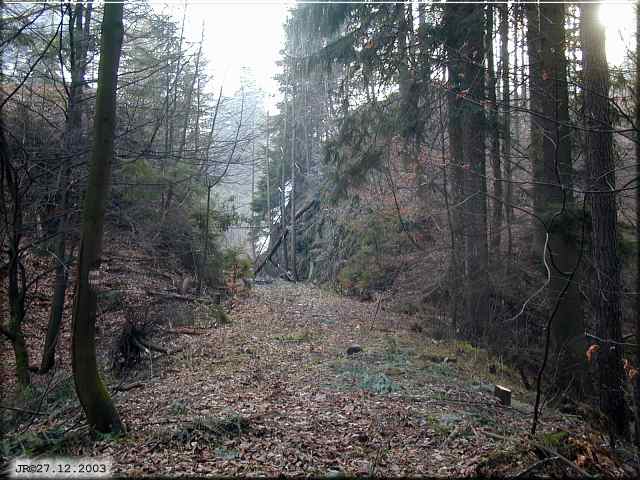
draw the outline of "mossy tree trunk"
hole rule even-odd
[[[77,394],[90,426],[100,432],[122,432],[124,428],[117,411],[99,375],[96,358],[95,329],[97,294],[89,280],[97,276],[101,258],[105,209],[111,181],[111,164],[114,148],[114,133],[116,118],[116,99],[117,77],[123,37],[123,4],[107,3],[104,8],[94,129],[94,141],[91,155],[89,177],[83,212],[82,234],[73,313],[72,342],[72,367]]]

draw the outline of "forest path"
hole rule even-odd
[[[407,318],[379,309],[377,303],[361,303],[309,285],[280,282],[255,288],[241,300],[232,313],[232,323],[196,336],[182,335],[172,338],[183,350],[155,361],[151,378],[148,366],[141,367],[138,373],[145,386],[118,395],[117,402],[131,433],[123,440],[96,441],[90,455],[111,455],[117,472],[128,475],[158,474],[271,475],[376,475],[391,476],[420,475],[457,476],[496,471],[493,452],[512,452],[511,465],[514,471],[534,462],[521,452],[518,439],[529,427],[530,418],[524,404],[516,408],[501,407],[490,393],[492,386],[466,371],[466,364],[479,356],[466,344],[456,344],[458,352],[446,354],[447,346],[399,327]],[[345,353],[351,344],[361,345],[362,351],[352,356]],[[438,363],[442,355],[457,356],[457,363]]]

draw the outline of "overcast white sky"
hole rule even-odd
[[[209,62],[214,81],[210,88],[216,91],[223,82],[225,94],[230,95],[239,88],[242,69],[246,67],[252,70],[258,86],[270,94],[277,94],[279,84],[272,78],[278,71],[277,63],[284,40],[283,25],[286,19],[288,9],[295,3],[291,1],[263,0],[238,1],[226,0],[187,0],[187,18],[185,28],[185,36],[188,41],[199,42],[204,21],[204,52]],[[177,19],[181,20],[185,1],[166,2],[154,1],[156,8],[160,11],[170,10]],[[273,114],[275,108],[275,98],[265,102]]]
[[[230,94],[239,88],[242,68],[249,67],[253,72],[258,85],[271,95],[277,95],[277,83],[272,79],[278,70],[276,64],[284,41],[283,26],[288,10],[295,2],[291,1],[265,0],[187,0],[187,22],[185,30],[187,39],[194,42],[199,41],[203,22],[205,26],[205,44],[204,51],[210,63],[215,84],[210,87],[217,89],[222,81],[226,93]],[[612,64],[622,64],[627,47],[634,48],[635,15],[633,1],[611,0],[601,5],[601,18],[606,28],[608,61]],[[151,0],[159,10],[168,9],[180,20],[185,2],[178,0],[163,1]],[[272,113],[275,109],[275,97],[265,101]]]

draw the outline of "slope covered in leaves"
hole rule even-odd
[[[381,475],[386,476],[508,474],[521,472],[547,454],[539,447],[558,449],[573,466],[552,459],[535,468],[558,474],[580,475],[583,470],[612,475],[631,474],[598,447],[599,441],[571,416],[546,409],[541,423],[542,434],[535,442],[527,437],[531,416],[530,398],[517,387],[517,378],[501,364],[467,343],[440,341],[404,329],[408,318],[385,310],[384,303],[354,301],[309,285],[278,283],[256,287],[240,299],[231,315],[232,323],[211,328],[165,330],[153,338],[170,352],[142,362],[129,376],[110,387],[131,386],[114,397],[130,432],[125,438],[90,437],[77,406],[65,416],[38,420],[30,431],[67,432],[39,448],[31,445],[28,454],[57,454],[111,457],[116,473],[128,476],[189,474],[194,475]],[[494,382],[513,387],[513,405],[505,408],[491,395]],[[346,351],[357,344],[362,350],[350,356]]]

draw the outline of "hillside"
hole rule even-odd
[[[121,476],[372,476],[640,477],[640,47],[640,4],[543,2],[181,2],[0,2],[0,467],[18,478],[42,470],[85,475],[108,472]]]
[[[531,419],[531,395],[521,389],[517,375],[496,359],[464,342],[437,341],[402,328],[407,320],[374,302],[357,302],[314,287],[277,281],[245,292],[231,314],[231,324],[161,333],[175,319],[164,309],[152,340],[170,353],[153,355],[153,360],[144,359],[124,378],[112,378],[109,385],[130,434],[121,438],[90,435],[68,383],[70,379],[64,368],[57,372],[40,407],[45,416],[25,417],[23,422],[33,422],[28,434],[7,436],[3,444],[14,453],[42,456],[61,455],[111,458],[115,473],[128,476],[163,475],[292,475],[467,476],[520,473],[539,462],[529,473],[577,476],[585,474],[634,475],[632,467],[615,462],[599,445],[599,436],[571,415],[546,408],[541,423],[541,437],[548,444],[540,445],[527,437]],[[513,405],[504,406],[492,395],[495,382],[513,388]],[[101,345],[113,335],[122,321],[115,318],[101,328]],[[162,287],[162,282],[147,281],[138,290]],[[357,344],[362,350],[352,354],[346,352]],[[127,280],[147,278],[127,274]]]

